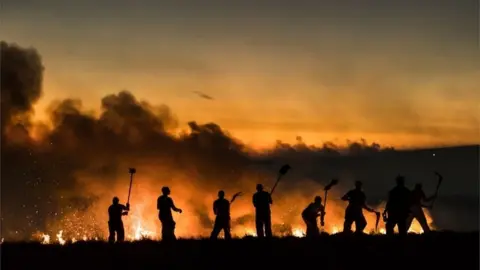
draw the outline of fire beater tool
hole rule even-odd
[[[127,203],[129,206],[130,194],[131,196],[131,191],[133,180],[133,176],[136,172],[136,169],[134,168],[129,168],[130,180],[129,190],[128,193]]]
[[[270,195],[272,195],[276,187],[281,179],[291,168],[291,166],[287,164],[284,164],[280,169],[278,173],[278,177],[270,193]]]
[[[438,192],[443,180],[443,176],[439,173],[435,171],[435,173],[434,171],[435,174],[438,178],[438,180],[435,193],[434,197],[431,204],[430,209],[433,209],[434,204],[437,196],[438,194]]]
[[[324,188],[325,193],[324,197],[324,213],[326,212],[327,199],[328,191],[334,186],[338,184],[338,179],[332,179],[330,183]],[[325,214],[323,214],[322,213],[321,220],[321,226],[324,226],[324,218]]]

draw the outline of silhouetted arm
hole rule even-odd
[[[175,211],[176,212],[180,212],[181,214],[182,210],[181,209],[176,207],[172,199],[170,198],[171,209]]]
[[[324,224],[324,219],[325,215],[326,215],[324,206],[322,205],[320,208],[320,222],[321,226],[324,226],[325,222]]]
[[[421,207],[424,208],[431,209],[432,206],[431,205],[423,204],[423,202],[427,203],[433,200],[436,196],[437,195],[433,195],[429,197],[425,197],[427,196],[422,192],[421,203]]]
[[[257,198],[255,197],[257,197],[255,193],[252,197],[252,202],[255,208],[257,207]]]
[[[389,192],[387,202],[385,208],[384,213],[388,212],[390,210],[391,204],[391,195]]]
[[[426,197],[424,200],[424,202],[429,202],[433,200],[433,199],[437,196],[433,195],[429,197]]]
[[[317,216],[325,216],[325,209],[323,205],[321,205],[319,211],[319,213],[317,213]]]
[[[128,211],[129,209],[124,205],[120,205],[120,207],[122,211],[121,215],[128,215]]]
[[[160,198],[158,198],[157,201],[157,210],[160,210]]]
[[[372,208],[368,207],[365,203],[363,206],[363,210],[364,209],[369,212],[376,213],[376,211]]]
[[[213,211],[216,216],[217,214],[217,205],[215,201],[213,204]]]
[[[348,201],[350,197],[350,192],[347,192],[341,199],[344,201]]]
[[[373,208],[368,207],[366,203],[366,199],[364,196],[363,200],[363,204],[362,208],[369,212],[373,213],[377,213],[376,212]]]
[[[425,202],[429,202],[433,200],[436,196],[435,194],[429,197],[425,197],[427,196],[423,193],[422,194],[422,200]]]
[[[273,204],[273,201],[270,193],[268,193],[269,204]]]

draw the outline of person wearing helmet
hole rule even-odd
[[[345,216],[343,232],[351,233],[351,228],[353,223],[355,223],[356,230],[355,231],[356,234],[362,234],[367,224],[367,222],[363,214],[363,209],[376,214],[379,215],[374,209],[370,208],[366,205],[366,196],[362,189],[362,182],[356,180],[355,184],[355,188],[347,192],[341,199],[349,202],[345,212]]]
[[[264,237],[272,237],[271,217],[271,213],[270,206],[273,202],[270,193],[263,190],[263,184],[257,184],[256,188],[257,192],[253,196],[252,200],[255,208],[255,220],[257,235],[257,237],[263,238]]]
[[[414,219],[418,221],[421,226],[424,233],[430,232],[430,228],[426,220],[426,218],[422,208],[426,206],[422,202],[428,202],[432,201],[435,197],[435,195],[430,197],[426,197],[421,183],[417,183],[411,195],[412,202],[411,209],[410,207],[411,212],[407,220],[406,230],[408,231]]]
[[[162,227],[162,240],[176,240],[175,231],[175,227],[176,223],[173,219],[172,210],[179,213],[182,213],[182,210],[176,207],[171,197],[169,197],[170,193],[169,187],[164,186],[166,187],[162,187],[162,195],[158,197],[157,202],[157,208],[159,211],[159,217]]]
[[[124,237],[125,235],[124,230],[124,226],[122,220],[122,215],[128,215],[129,207],[130,207],[128,203],[126,205],[119,204],[119,197],[114,197],[112,201],[112,205],[108,209],[109,219],[108,223],[109,231],[108,243],[115,243],[115,234],[118,242],[124,241]]]
[[[319,195],[314,198],[314,202],[310,203],[302,212],[302,217],[306,225],[306,237],[310,238],[319,236],[320,234],[318,226],[317,218],[323,215],[325,215],[324,208],[322,204],[322,199]]]
[[[224,232],[224,236],[226,240],[231,239],[230,226],[230,203],[225,197],[225,193],[222,189],[218,193],[218,199],[214,201],[213,206],[213,211],[216,216],[213,230],[211,234],[211,239],[217,239],[219,233],[222,229]]]
[[[398,228],[399,235],[406,235],[408,231],[406,226],[407,224],[407,219],[410,213],[411,201],[411,192],[405,185],[405,178],[402,176],[397,176],[396,181],[396,186],[389,193],[387,203],[383,214],[386,219],[386,229],[387,235],[393,235],[395,226],[399,227]]]

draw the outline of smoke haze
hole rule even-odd
[[[138,173],[135,177],[131,200],[132,212],[126,219],[127,233],[140,226],[147,227],[148,231],[158,231],[159,227],[156,210],[156,201],[162,186],[169,185],[176,205],[185,211],[176,217],[178,235],[183,236],[208,235],[213,217],[211,206],[219,189],[225,190],[228,197],[239,190],[245,194],[232,205],[233,230],[241,234],[253,223],[251,196],[257,183],[263,183],[268,189],[273,185],[277,171],[285,162],[294,167],[280,184],[274,196],[273,217],[277,232],[282,232],[281,226],[303,226],[298,214],[316,194],[322,195],[322,187],[337,176],[342,184],[329,195],[329,226],[342,226],[344,204],[337,199],[352,185],[354,180],[363,180],[371,205],[380,206],[397,173],[406,175],[410,185],[415,181],[423,181],[427,192],[433,191],[436,184],[432,171],[439,168],[447,179],[455,179],[455,184],[446,180],[441,195],[445,198],[432,214],[439,227],[450,229],[469,229],[478,227],[478,204],[472,210],[471,203],[478,200],[478,146],[454,149],[411,152],[401,152],[389,147],[365,141],[347,142],[346,147],[327,142],[321,146],[307,145],[300,136],[295,146],[278,142],[274,148],[260,152],[234,138],[217,124],[190,122],[189,129],[178,134],[171,132],[178,127],[178,119],[166,104],[158,106],[138,99],[129,91],[123,91],[103,97],[99,114],[83,109],[81,100],[67,99],[52,103],[49,110],[49,123],[32,123],[33,106],[43,96],[42,81],[44,69],[40,55],[34,48],[23,48],[14,44],[1,42],[1,201],[2,237],[9,239],[28,239],[38,231],[54,232],[63,229],[68,233],[103,235],[106,231],[107,209],[113,196],[119,196],[122,203],[126,201],[129,181],[128,168],[135,167]],[[452,213],[459,212],[463,208],[465,217],[472,217],[468,209],[477,214],[477,225],[466,219],[461,225],[451,221]],[[431,151],[437,151],[434,158]]]

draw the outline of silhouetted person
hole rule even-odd
[[[345,194],[341,199],[349,202],[345,212],[345,218],[343,232],[351,233],[351,227],[354,222],[356,229],[355,233],[362,234],[367,224],[367,222],[363,214],[363,209],[373,213],[377,213],[376,211],[370,208],[366,204],[366,196],[362,189],[362,182],[356,180],[355,185],[355,189],[351,190]]]
[[[265,237],[272,237],[271,218],[271,213],[270,206],[273,202],[270,193],[263,190],[263,184],[257,184],[256,188],[257,192],[253,196],[253,204],[255,208],[255,220],[256,226],[257,236],[261,238]]]
[[[322,204],[322,200],[320,196],[316,196],[314,199],[314,202],[310,203],[302,212],[302,217],[306,225],[306,237],[310,238],[319,236],[320,234],[319,229],[317,223],[317,218],[320,216],[325,215],[324,208]],[[322,226],[325,224],[321,224]]]
[[[414,189],[411,194],[411,204],[412,204],[410,209],[411,211],[407,221],[406,227],[407,231],[410,227],[414,218],[418,221],[421,226],[423,231],[426,233],[431,232],[429,227],[424,213],[422,208],[425,207],[422,202],[428,202],[434,199],[435,195],[427,198],[420,183],[417,183]]]
[[[407,228],[407,219],[410,213],[411,199],[411,191],[405,187],[405,180],[403,176],[398,176],[396,179],[397,185],[389,193],[388,199],[384,213],[387,213],[386,231],[388,235],[393,235],[395,226],[399,227],[398,228],[399,235],[406,235],[408,231]]]
[[[129,204],[125,205],[119,204],[119,198],[114,196],[112,205],[108,209],[109,219],[108,223],[109,229],[109,235],[108,239],[109,243],[115,243],[115,233],[117,242],[123,242],[125,237],[124,228],[122,220],[122,215],[128,215],[129,208]]]
[[[231,239],[230,228],[230,203],[226,198],[225,200],[225,195],[224,191],[218,191],[218,199],[214,201],[213,206],[213,211],[216,216],[213,230],[211,234],[211,239],[217,239],[219,233],[222,229],[224,232],[225,239]]]
[[[174,222],[172,214],[172,210],[181,213],[183,211],[175,206],[173,200],[169,197],[170,193],[170,189],[167,187],[162,187],[162,195],[157,200],[157,208],[159,211],[159,218],[161,222],[162,226],[162,240],[176,240],[175,231],[175,227],[176,223]]]

